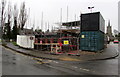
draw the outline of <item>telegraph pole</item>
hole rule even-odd
[[[68,5],[67,7],[67,23],[68,21]]]
[[[62,29],[61,31],[62,25],[62,9],[61,7],[60,16],[60,39],[61,37]]]
[[[43,28],[43,13],[42,11],[41,22],[41,31]]]

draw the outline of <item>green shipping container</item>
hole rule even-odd
[[[99,51],[103,49],[104,49],[104,33],[100,31],[83,31],[85,32],[81,32],[80,35],[80,50],[87,51]]]

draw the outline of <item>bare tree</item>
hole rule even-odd
[[[2,0],[1,3],[1,8],[0,12],[1,14],[1,18],[0,23],[1,21],[0,25],[1,23],[1,33],[3,36],[5,24],[6,14],[5,10],[6,4],[6,0]]]
[[[7,12],[8,17],[8,21],[7,21],[9,25],[10,26],[12,15],[12,9],[10,1],[8,4],[8,14]]]
[[[16,3],[14,6],[14,16],[13,14],[14,18],[18,18],[18,11]]]
[[[19,35],[19,31],[18,20],[18,10],[16,5],[14,5],[14,11],[13,16],[14,24],[12,32],[13,35],[13,39],[16,40],[17,36],[18,33]]]
[[[18,27],[18,12],[17,5],[14,5],[14,10],[13,14],[14,26]]]
[[[24,1],[21,5],[20,9],[19,22],[19,23],[21,30],[23,30],[23,26],[24,27],[28,17],[27,10],[25,6],[25,2]]]
[[[6,28],[6,34],[8,39],[11,39],[11,24],[12,14],[12,10],[11,3],[9,1],[8,6],[7,17],[7,21],[6,25],[7,23]]]

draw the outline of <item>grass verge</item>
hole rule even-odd
[[[16,42],[12,42],[13,45],[18,46]]]

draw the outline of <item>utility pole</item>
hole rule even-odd
[[[33,28],[34,31],[35,29],[35,18],[34,16]]]
[[[62,9],[61,7],[60,16],[60,37],[61,39],[61,35],[62,31],[61,32],[62,24]]]
[[[62,9],[61,7],[60,16],[60,23],[62,26]]]
[[[67,23],[68,21],[68,5],[67,7]]]
[[[74,26],[77,26],[76,15],[75,13],[75,22]]]
[[[30,19],[31,18],[28,18],[26,26],[26,30],[27,28],[27,24],[29,26],[30,25],[29,21],[30,23]],[[30,17],[30,7],[28,13],[29,17]]]
[[[43,28],[43,13],[42,11],[41,22],[41,31]]]
[[[47,31],[47,22],[45,22],[45,31]]]
[[[48,32],[49,30],[49,21],[48,23]]]
[[[76,13],[75,15],[75,22],[76,20]]]

